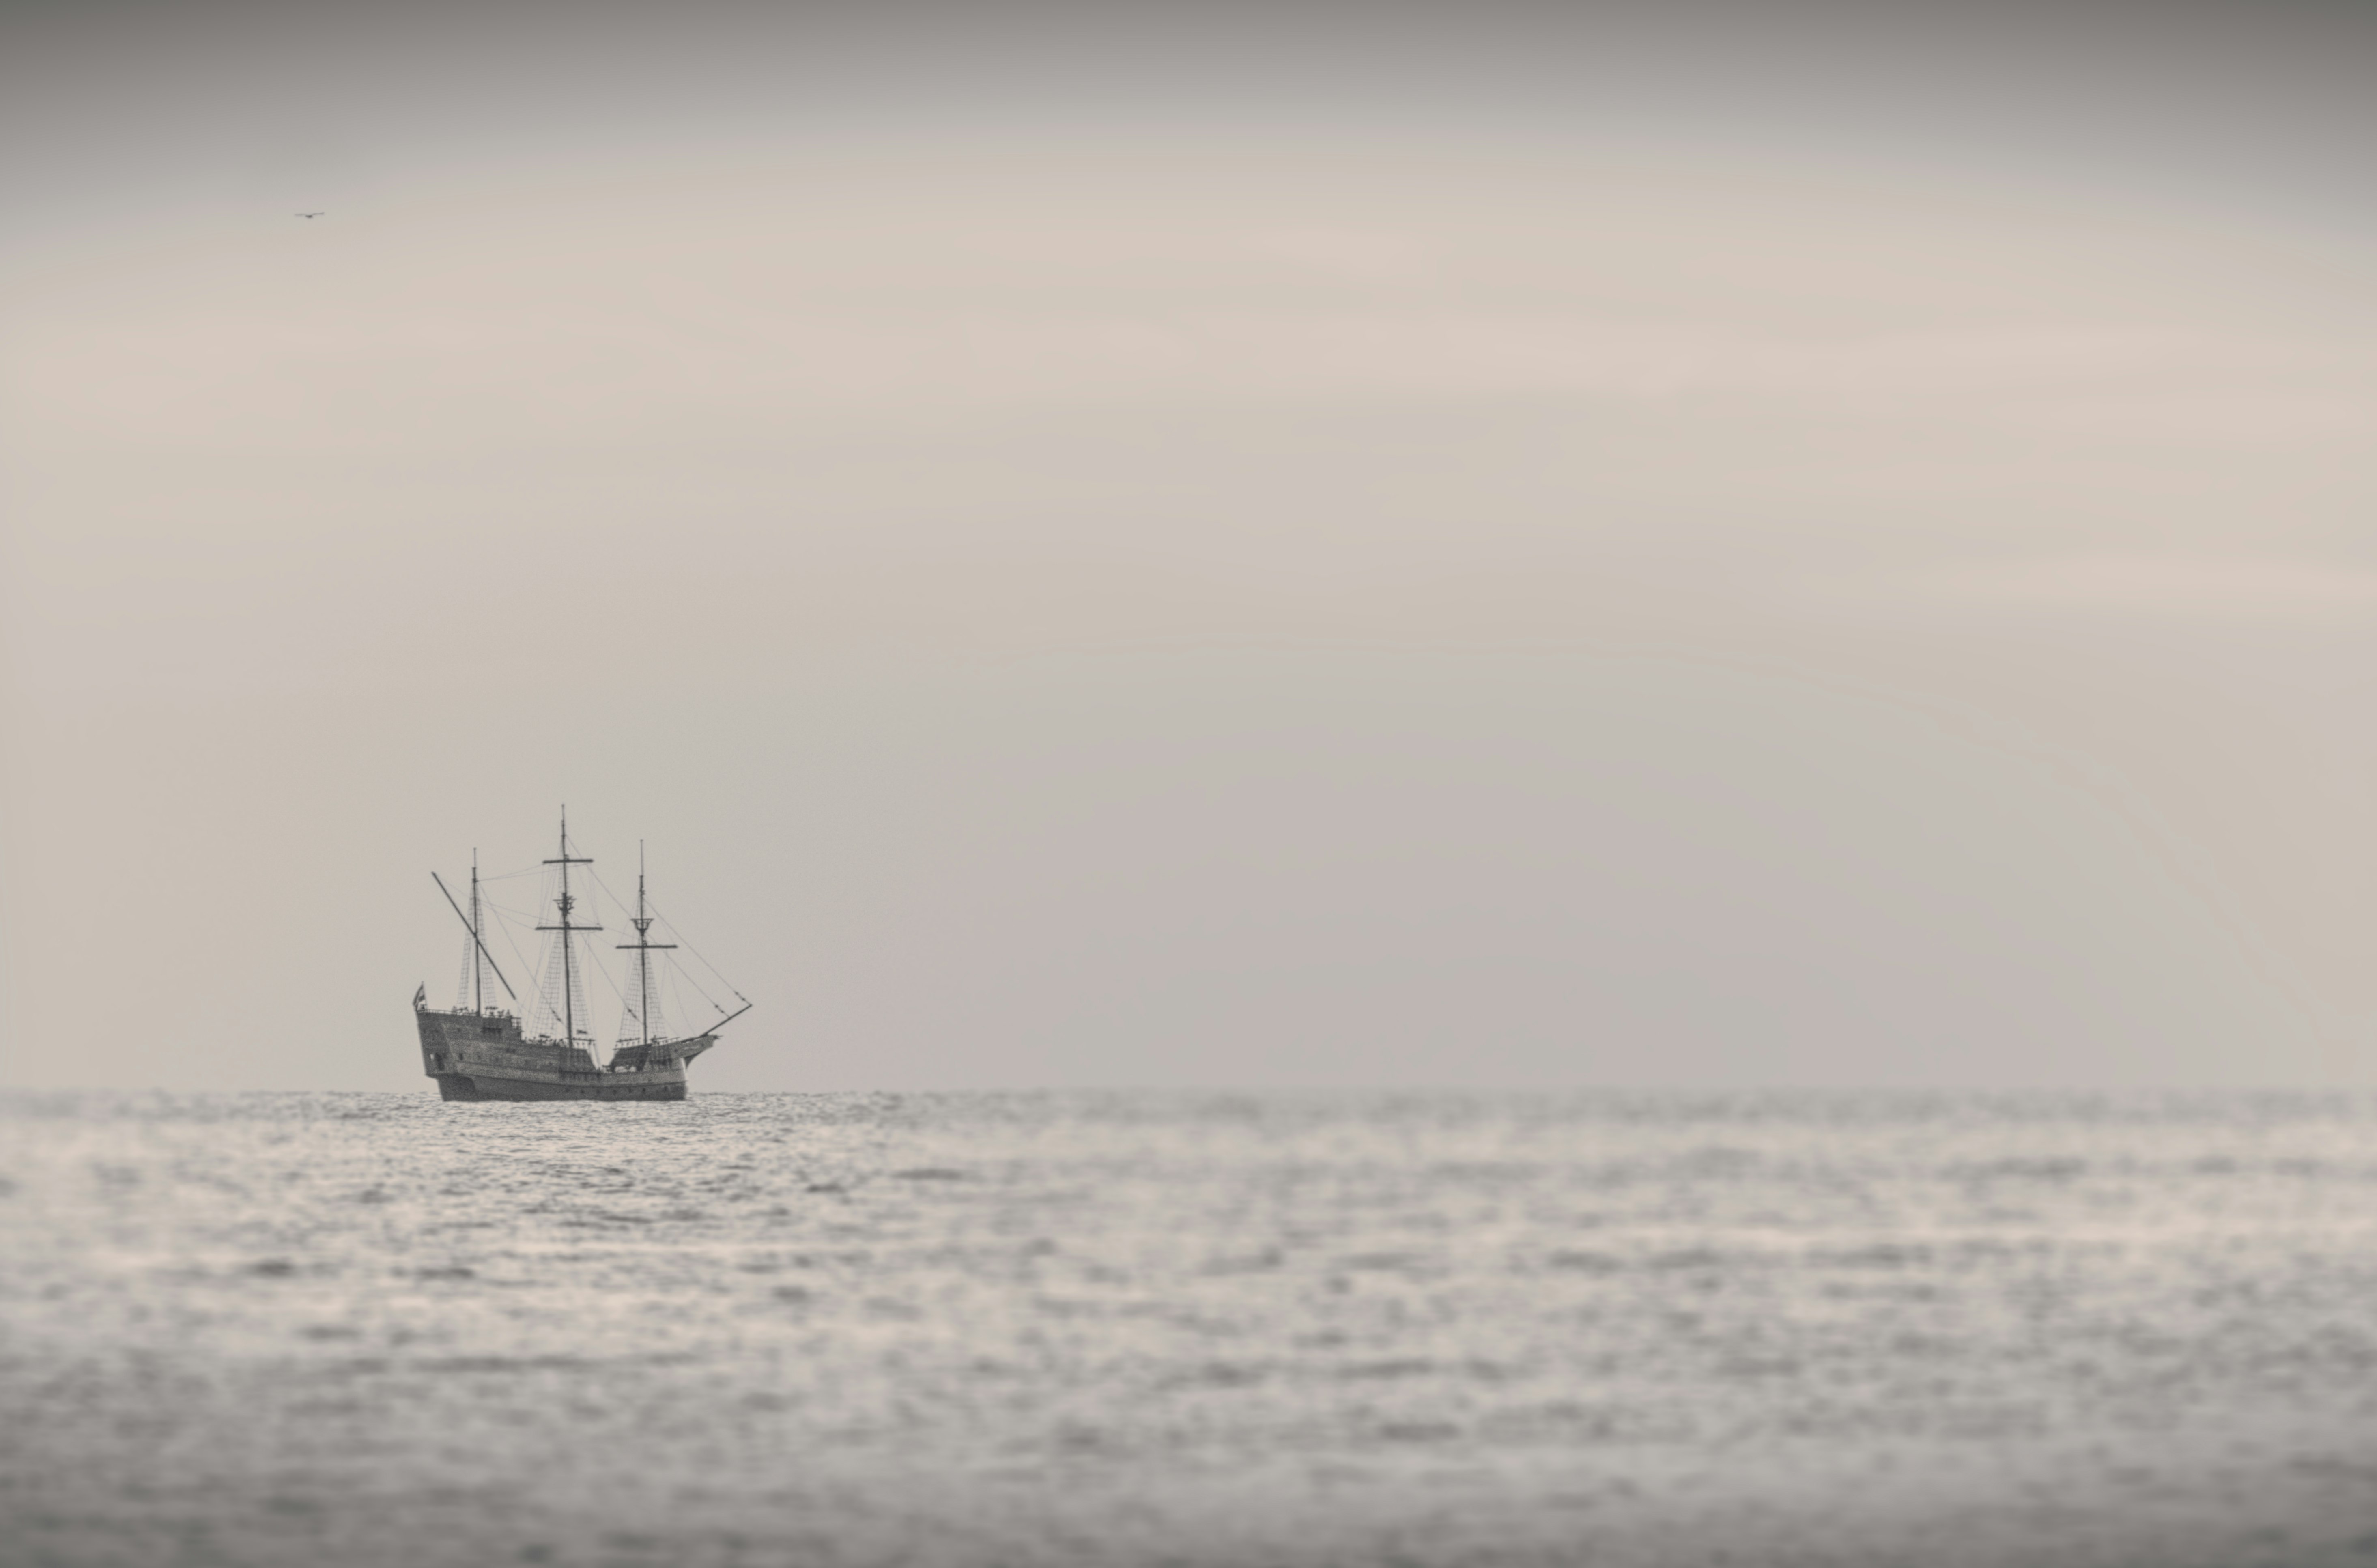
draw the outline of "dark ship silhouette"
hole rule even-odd
[[[541,919],[534,929],[550,935],[538,999],[528,1029],[516,1011],[488,1006],[483,980],[492,974],[517,1008],[519,999],[484,944],[487,926],[474,855],[468,912],[433,871],[433,879],[467,929],[467,1007],[446,1011],[428,1007],[425,984],[413,999],[424,1072],[436,1082],[444,1100],[684,1100],[688,1063],[716,1044],[716,1030],[752,1007],[733,987],[717,982],[741,1005],[730,1011],[696,983],[692,987],[721,1015],[695,1033],[670,1034],[654,970],[655,955],[674,955],[681,944],[651,940],[658,916],[648,901],[640,855],[635,909],[628,918],[637,940],[616,945],[635,958],[623,995],[621,1035],[606,1060],[598,1060],[582,987],[586,965],[576,951],[579,935],[603,930],[599,923],[577,917],[587,901],[571,891],[571,867],[591,867],[591,859],[573,855],[564,810],[558,856],[541,864],[557,869],[550,924]]]

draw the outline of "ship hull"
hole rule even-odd
[[[549,1083],[530,1079],[512,1079],[484,1072],[476,1074],[450,1073],[433,1074],[444,1100],[469,1102],[503,1101],[604,1100],[681,1101],[687,1097],[687,1088],[681,1077],[673,1083],[587,1084]]]
[[[712,1035],[622,1048],[607,1065],[596,1065],[588,1050],[554,1041],[523,1039],[518,1019],[506,1015],[416,1008],[424,1071],[437,1083],[443,1100],[466,1102],[585,1100],[613,1102],[673,1102],[687,1098],[686,1064],[715,1042]]]

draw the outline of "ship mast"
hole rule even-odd
[[[639,939],[635,944],[617,944],[621,951],[637,951],[639,972],[638,1009],[643,1046],[648,1049],[651,1046],[650,952],[675,948],[675,943],[655,944],[649,942],[649,929],[654,920],[646,912],[643,842],[639,840],[639,859],[638,906],[631,922]]]
[[[477,853],[474,847],[472,871],[470,924],[473,939],[472,955],[473,1012],[484,1016],[484,1010],[482,993],[481,963],[482,926]]]
[[[591,864],[591,858],[569,856],[565,805],[561,812],[560,855],[543,863],[560,866],[560,892],[557,899],[558,925],[538,927],[539,931],[559,931],[563,966],[563,1005],[565,1019],[565,1045],[575,1047],[574,1003],[573,932],[601,930],[600,925],[573,925],[569,917],[576,903],[569,891],[568,867],[573,864]]]
[[[484,947],[478,913],[480,905],[475,884],[475,854],[474,850],[474,880],[472,911],[466,914],[462,904],[454,899],[439,876],[434,870],[431,874],[434,881],[466,930],[472,937],[473,963],[473,994],[475,1002],[478,993],[478,977],[482,963],[486,973],[493,973],[517,1003],[518,997]]]

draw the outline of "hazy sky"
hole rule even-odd
[[[670,912],[758,1005],[699,1071],[701,1087],[2325,1083],[2377,1080],[2377,11],[2342,5],[249,6],[199,4],[0,10],[0,1082],[420,1089],[410,995],[450,995],[458,931],[426,875],[544,856],[559,805],[615,886],[643,839]]]

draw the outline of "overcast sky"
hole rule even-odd
[[[428,877],[547,856],[558,807],[615,887],[644,840],[669,913],[758,1006],[699,1067],[698,1087],[2367,1083],[2377,1077],[2377,12],[2302,5],[255,6],[9,6],[0,33],[0,1083],[420,1089],[411,994],[451,995],[460,935]]]

